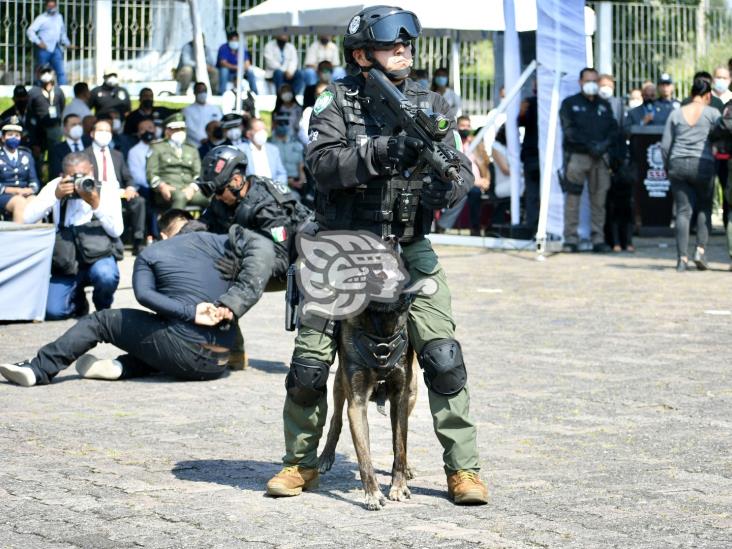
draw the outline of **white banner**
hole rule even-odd
[[[585,13],[583,0],[541,0],[537,5],[537,60],[539,64],[537,82],[539,117],[539,147],[542,170],[542,204],[538,235],[539,239],[547,234],[563,235],[563,222],[564,198],[555,172],[562,167],[562,135],[557,112],[552,112],[552,102],[556,108],[564,98],[579,91],[579,73],[586,63]],[[553,143],[552,152],[546,148]],[[550,135],[553,130],[556,134]]]

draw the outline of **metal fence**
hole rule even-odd
[[[173,0],[112,0],[112,61],[127,62],[144,56],[160,45],[160,34],[170,27],[170,20],[176,8],[180,9],[181,2]],[[45,0],[0,0],[0,84],[31,83],[34,79],[33,47],[25,34],[35,18],[45,10]],[[96,2],[92,0],[62,0],[59,4],[73,46],[65,52],[65,66],[68,82],[85,81],[95,85],[95,14]],[[493,49],[490,40],[476,43],[461,43],[461,85],[464,111],[468,114],[485,113],[490,107],[492,80],[486,74],[492,74],[492,67],[483,66],[490,57],[484,53]],[[451,44],[449,38],[423,38],[418,40],[415,68],[425,68],[431,75],[436,68],[448,66]],[[224,0],[224,23],[227,31],[236,29],[238,14],[258,4],[263,0]],[[248,37],[248,45],[256,65],[263,67],[263,48],[270,36],[257,35]],[[310,35],[293,36],[293,43],[303,58],[306,49],[317,37]],[[160,80],[172,78],[171,74],[159,74]],[[339,44],[340,37],[334,37]]]
[[[703,2],[698,5],[684,3],[656,2],[612,2],[613,73],[616,78],[616,88],[622,93],[627,93],[633,88],[640,88],[645,80],[656,81],[661,73],[668,72],[675,80],[677,98],[688,95],[693,75],[698,70],[713,71],[716,65],[727,65],[727,59],[732,56],[729,44],[732,33],[732,21],[729,10],[724,7],[710,7]],[[595,7],[597,2],[589,2],[590,7]]]

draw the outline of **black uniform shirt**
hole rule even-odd
[[[588,153],[592,145],[604,143],[608,146],[616,140],[618,129],[610,104],[606,100],[596,96],[592,102],[584,94],[579,93],[568,97],[563,101],[560,110],[560,116],[564,138],[563,147],[566,152]]]
[[[94,87],[91,91],[90,107],[94,109],[95,115],[105,114],[113,110],[118,112],[122,121],[126,113],[130,111],[131,107],[130,96],[126,89],[120,86],[109,87],[105,85]]]

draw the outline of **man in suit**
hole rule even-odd
[[[246,135],[249,142],[244,144],[242,148],[247,157],[248,162],[246,175],[255,175],[272,179],[285,185],[288,183],[287,172],[281,160],[279,151],[275,145],[267,142],[268,136],[264,122],[259,119],[252,119]]]
[[[64,117],[63,125],[64,137],[63,141],[54,145],[49,152],[49,180],[58,177],[63,171],[62,165],[63,159],[66,155],[72,152],[81,152],[87,147],[91,145],[91,139],[87,136],[83,135],[83,129],[81,123],[81,118],[75,114],[69,114]]]
[[[133,255],[138,255],[145,245],[145,202],[138,192],[122,154],[118,151],[109,147],[112,137],[112,127],[108,120],[97,120],[91,133],[93,142],[84,152],[91,162],[94,172],[95,178],[103,183],[107,182],[116,183],[122,190],[123,208],[129,216],[133,239]]]

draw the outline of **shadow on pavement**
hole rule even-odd
[[[277,361],[273,361],[254,359],[250,358],[249,363],[249,367],[266,373],[273,373],[277,374],[284,373],[286,374],[289,370],[289,366],[282,362]]]

